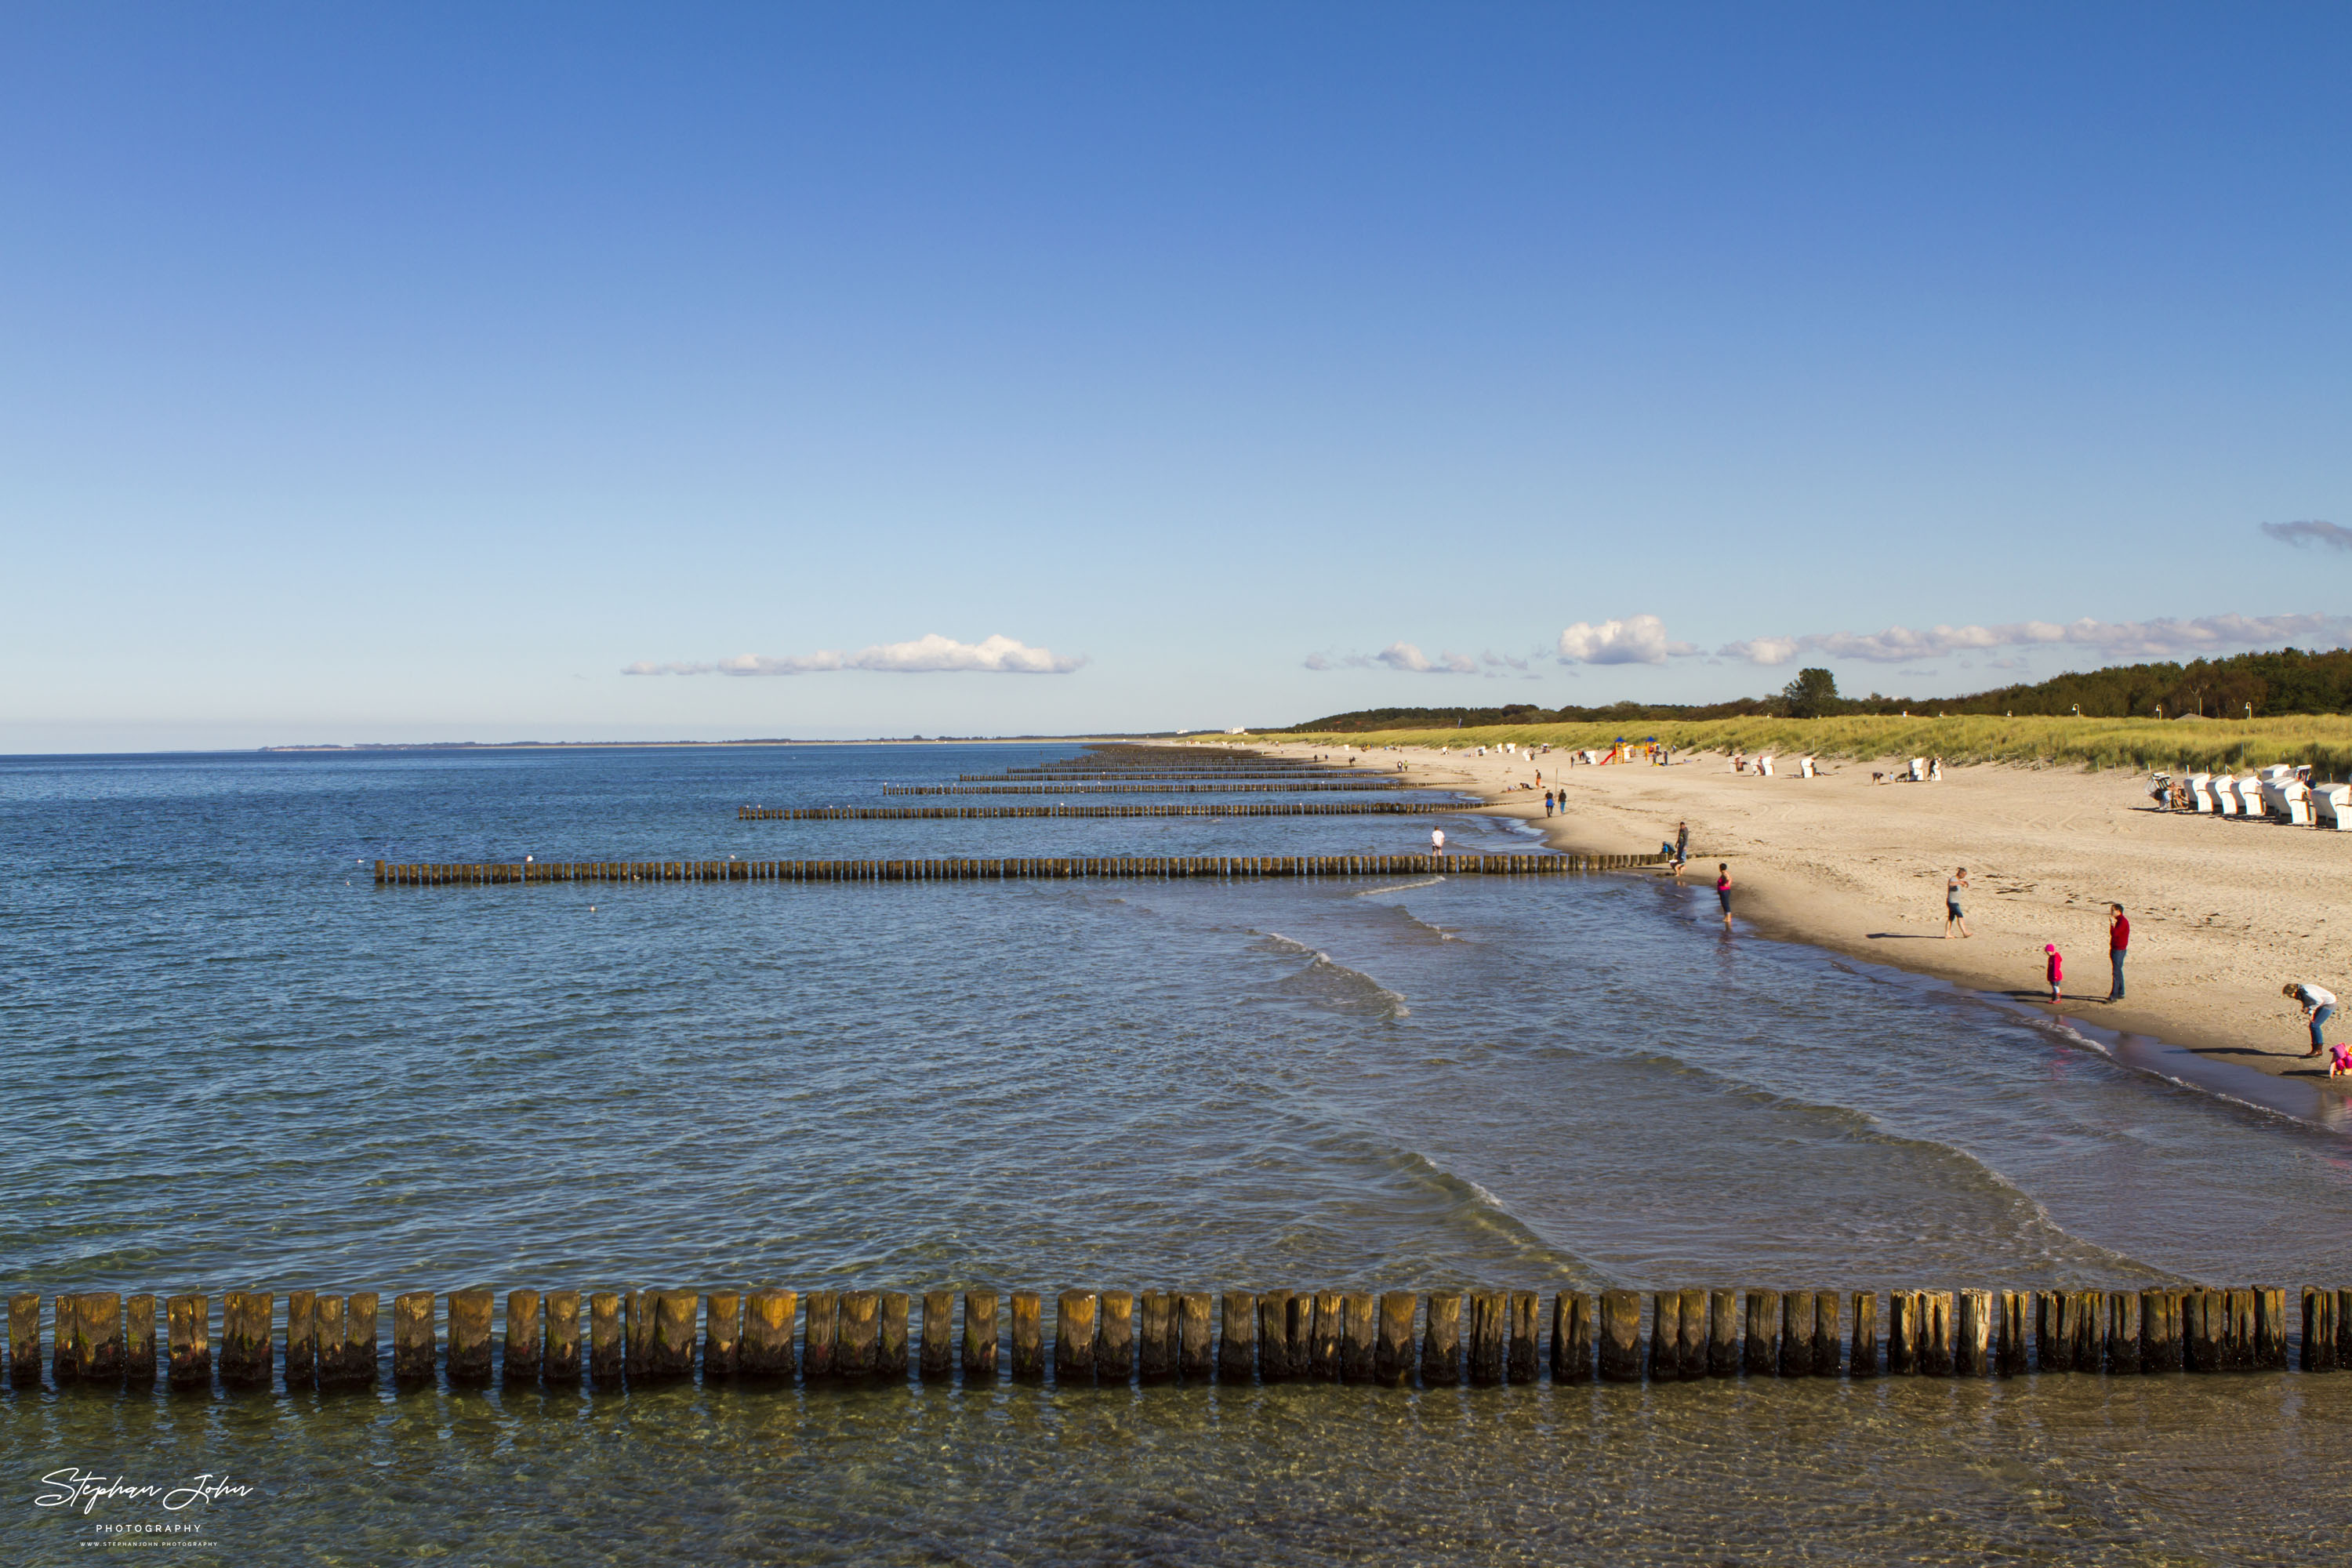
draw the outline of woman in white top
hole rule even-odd
[[[1445,836],[1441,828],[1433,828],[1431,837],[1433,854],[1442,855],[1444,851]]]
[[[2283,987],[2283,994],[2297,1001],[2309,1026],[2311,1047],[2305,1056],[2318,1057],[2324,1049],[2322,1033],[2324,1024],[2334,1013],[2337,1000],[2334,994],[2312,983],[2290,983]]]

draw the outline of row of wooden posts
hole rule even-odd
[[[1302,793],[1348,791],[1391,791],[1407,786],[1393,779],[1372,777],[1271,783],[1209,783],[1036,784],[1033,784],[912,785],[885,785],[879,792],[886,795],[1075,795],[1120,793],[1181,794],[1200,793]]]
[[[959,820],[1051,818],[1139,818],[1377,816],[1424,816],[1475,808],[1480,802],[1236,802],[1214,805],[1149,804],[1123,805],[877,807],[829,806],[792,808],[739,806],[739,820]]]
[[[1075,1382],[1331,1381],[1471,1384],[1691,1380],[1738,1375],[1987,1377],[2063,1372],[2121,1373],[2284,1371],[2290,1365],[2286,1291],[2252,1289],[2122,1291],[1896,1290],[1888,1294],[1882,1338],[1877,1294],[1855,1292],[1844,1315],[1835,1290],[1660,1290],[1647,1299],[1633,1290],[1558,1293],[1546,1334],[1537,1291],[1307,1292],[1062,1291],[1047,1339],[1042,1294],[963,1291],[930,1291],[910,1330],[911,1296],[888,1290],[748,1292],[637,1291],[589,1293],[583,1357],[580,1291],[510,1291],[500,1332],[489,1289],[394,1297],[390,1375],[398,1384],[574,1383],[585,1373],[599,1385],[692,1376],[724,1377],[834,1379],[995,1378],[1002,1348],[1014,1380]],[[379,1379],[379,1295],[289,1292],[226,1292],[215,1362],[208,1298],[192,1293],[166,1299],[163,1378],[178,1388],[243,1387],[299,1387],[374,1384]],[[53,1298],[51,1374],[59,1384],[155,1381],[157,1297],[85,1291]],[[2299,1365],[2308,1373],[2352,1367],[2352,1289],[2303,1289]],[[9,1381],[37,1387],[43,1372],[40,1296],[20,1293],[9,1299]]]
[[[1156,879],[1381,876],[1428,873],[1495,876],[1550,875],[1629,868],[1663,862],[1659,855],[1585,856],[1531,854],[1236,857],[1105,857],[903,860],[738,860],[414,864],[376,861],[375,882],[387,885],[514,885],[566,882],[785,881],[790,882],[936,881],[1113,878]]]

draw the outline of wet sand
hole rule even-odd
[[[1542,826],[1555,848],[1599,853],[1654,851],[1686,819],[1693,832],[1686,879],[1711,887],[1718,861],[1730,863],[1736,920],[1767,937],[1804,942],[2048,1008],[2042,946],[2054,942],[2064,957],[2064,1001],[2054,1011],[2110,1030],[2153,1035],[2199,1053],[2276,1075],[2326,1079],[2325,1058],[2306,1058],[2307,1030],[2280,986],[2309,979],[2352,1000],[2352,906],[2340,896],[2352,871],[2352,834],[2153,810],[2142,773],[1992,765],[1947,768],[1940,784],[1872,784],[1895,762],[1823,763],[1824,777],[1735,773],[1722,754],[1693,754],[1670,765],[1567,765],[1564,754],[1486,757],[1414,748],[1365,754],[1357,766],[1391,769],[1401,761],[1413,784],[1460,786]],[[2108,1005],[2107,901],[2124,903],[2132,924],[2126,1001]],[[1963,900],[1972,938],[1945,938],[1945,882],[1962,865],[1974,886]],[[1567,815],[1544,821],[1542,786],[1565,790]],[[1273,753],[1340,757],[1328,746],[1264,745]],[[2329,1026],[2332,1039],[2352,1030],[2352,1005]]]

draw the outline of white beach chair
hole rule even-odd
[[[2235,790],[2234,780],[2226,774],[2217,774],[2210,780],[2209,787],[2213,797],[2217,816],[2235,816],[2240,814],[2240,803]]]
[[[2311,805],[2311,789],[2299,780],[2290,779],[2281,786],[2286,813],[2286,818],[2290,825],[2311,826],[2314,821]]]
[[[1759,775],[1767,777],[1773,776],[1773,758],[1769,754],[1761,756],[1758,760],[1758,769]]]
[[[1819,776],[1814,756],[1808,754],[1800,759],[1800,776],[1808,779]]]
[[[1925,758],[1915,758],[1910,761],[1906,777],[1908,782],[1927,782],[1927,776]]]
[[[2352,831],[2352,784],[2323,784],[2311,787],[2313,817],[2315,826],[2340,831]]]
[[[2216,810],[2211,793],[2211,775],[2202,773],[2194,773],[2188,776],[2187,786],[2194,812],[2198,814],[2210,814]]]
[[[2240,803],[2240,815],[2245,817],[2259,818],[2266,816],[2259,776],[2251,773],[2235,779],[2235,785]]]

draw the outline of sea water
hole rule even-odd
[[[0,1108],[0,1284],[12,1290],[432,1289],[833,1289],[2042,1288],[2352,1282],[2352,1148],[2326,1106],[2148,1071],[2161,1047],[1718,925],[1710,891],[1644,876],[376,888],[373,860],[1395,853],[1423,848],[1433,821],[1465,849],[1530,847],[1522,827],[1465,816],[819,822],[738,821],[737,805],[929,804],[879,790],[1075,756],[1078,748],[943,745],[0,760],[0,1028],[12,1089]],[[196,1523],[177,1545],[236,1562],[1434,1562],[2337,1561],[2351,1513],[2331,1472],[2352,1410],[2352,1376],[1832,1380],[1418,1391],[1320,1386],[572,1390],[186,1395],[69,1388],[0,1392],[0,1561],[77,1561],[108,1526]],[[167,1514],[152,1505],[40,1508],[41,1478],[66,1468],[174,1487],[201,1473],[251,1489]]]

